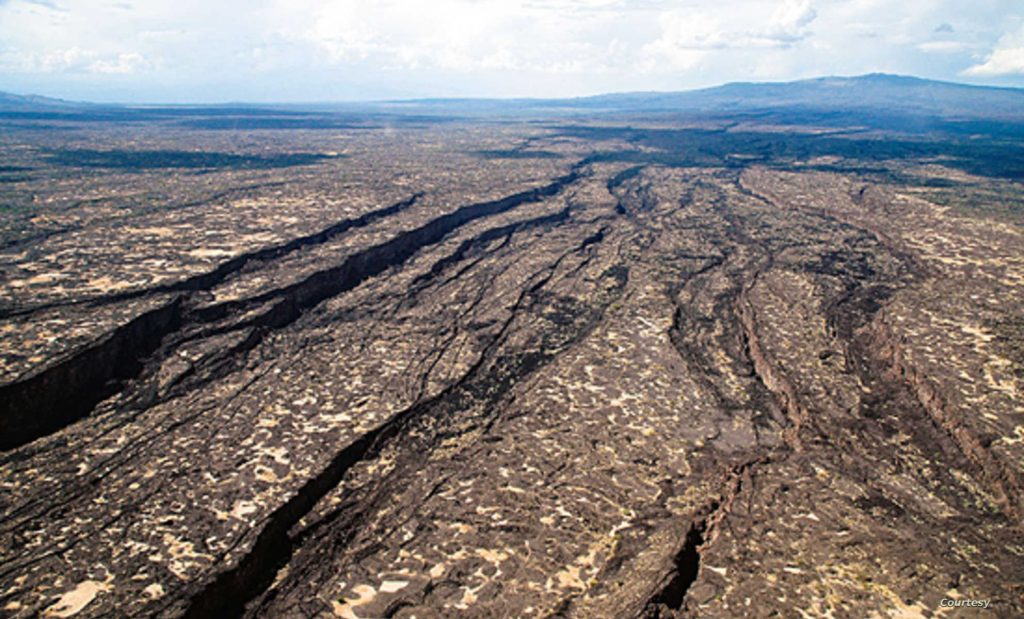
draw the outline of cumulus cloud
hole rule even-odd
[[[122,52],[110,57],[94,59],[88,66],[87,71],[98,73],[121,74],[129,74],[148,69],[151,65],[142,55],[136,52]]]
[[[91,41],[80,31],[80,25],[70,18],[70,9],[50,0],[12,0],[5,3],[3,17],[10,30],[0,26],[0,38],[6,42],[0,56],[0,71],[26,73],[61,74],[77,73],[84,74],[128,74],[146,70],[153,65],[137,50],[126,47],[124,41],[97,37]]]
[[[759,21],[756,9],[746,15],[718,15],[709,12],[688,10],[672,10],[663,12],[660,17],[661,37],[644,47],[645,54],[663,56],[677,67],[689,67],[694,65],[711,50],[739,49],[789,46],[809,36],[808,26],[818,15],[809,0],[783,0],[767,18],[767,25],[763,27],[739,23],[753,18]]]
[[[373,4],[349,0],[331,0],[309,4],[310,23],[297,26],[282,34],[292,40],[309,44],[328,61],[337,64],[368,61],[385,70],[437,68],[458,71],[499,70],[555,72],[579,70],[599,70],[610,60],[608,52],[614,40],[606,41],[604,32],[612,32],[619,0],[581,0],[546,3],[515,2],[491,0],[434,0],[430,5],[396,2]],[[288,2],[290,11],[296,2]]]
[[[1008,34],[1000,38],[995,48],[984,62],[975,65],[964,71],[964,75],[980,76],[1024,75],[1024,25],[1016,32]]]
[[[808,36],[809,32],[807,28],[817,16],[817,12],[812,6],[810,0],[785,0],[773,13],[767,29],[754,36],[755,40],[759,38],[781,44],[796,42]]]
[[[960,53],[971,49],[971,45],[958,41],[928,41],[917,45],[918,49],[927,53],[936,53],[949,54]]]
[[[146,70],[153,65],[137,52],[124,52],[104,54],[78,47],[70,47],[41,53],[10,51],[0,52],[0,70],[11,70],[19,72],[52,73],[119,74],[131,74]]]
[[[732,80],[801,78],[829,73],[900,72],[950,78],[974,61],[971,76],[1013,75],[1023,44],[1009,38],[997,42],[993,33],[1009,24],[1016,29],[1024,13],[1017,0],[964,3],[959,0],[721,0],[431,0],[217,0],[0,0],[0,88],[28,88],[67,97],[75,94],[62,89],[89,84],[88,93],[105,93],[103,84],[149,82],[126,93],[142,97],[147,92],[173,93],[184,84],[205,98],[327,99],[449,95],[562,96],[626,90],[665,90],[704,86]],[[980,49],[992,51],[986,59],[974,55]]]

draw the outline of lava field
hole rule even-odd
[[[941,607],[941,599],[991,599],[987,616],[1024,617],[1024,203],[1019,140],[895,135],[890,129],[786,128],[756,119],[550,119],[530,123],[412,116],[400,122],[253,116],[227,123],[222,115],[194,119],[8,119],[0,144],[7,157],[0,178],[0,614],[9,617],[293,617],[392,618],[943,617],[967,610]],[[65,122],[59,135],[40,126]]]

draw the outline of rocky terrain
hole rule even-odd
[[[779,118],[554,118],[538,122],[376,117],[351,125],[283,114],[267,116],[127,119],[11,115],[0,137],[3,242],[0,257],[0,615],[10,617],[688,617],[1018,617],[1024,615],[1024,192],[1016,165],[1022,144],[1004,136],[911,136],[858,127],[781,126]],[[947,600],[988,600],[985,608],[947,608]]]

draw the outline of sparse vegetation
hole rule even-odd
[[[892,115],[847,99],[844,109],[808,109],[772,85],[782,104],[755,111],[743,102],[762,96],[748,86],[710,94],[710,111],[673,109],[671,94],[554,102],[424,102],[350,108],[130,108],[53,105],[0,113],[0,572],[3,616],[340,617],[733,617],[757,611],[861,617],[935,610],[942,596],[989,597],[1002,616],[1024,616],[1019,582],[1024,495],[1020,384],[1024,379],[1023,122],[925,108],[921,93]],[[859,84],[868,101],[891,81],[877,77]]]

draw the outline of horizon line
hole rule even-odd
[[[789,80],[737,81],[723,82],[712,86],[675,90],[608,91],[595,94],[559,97],[523,96],[501,97],[473,96],[431,96],[385,99],[347,99],[272,101],[259,102],[240,100],[227,100],[219,102],[151,102],[143,103],[119,102],[100,102],[81,99],[66,99],[62,97],[32,93],[22,93],[0,90],[0,95],[8,95],[22,99],[41,99],[71,105],[77,104],[100,107],[105,106],[131,108],[166,107],[281,106],[369,105],[389,105],[458,102],[555,102],[580,101],[607,97],[637,95],[667,95],[706,92],[731,86],[748,85],[778,85],[795,84],[829,80],[852,80],[868,78],[894,78],[975,89],[1011,91],[1024,94],[1024,87],[981,84],[926,78],[914,75],[875,71],[861,74],[847,75],[832,74]]]

